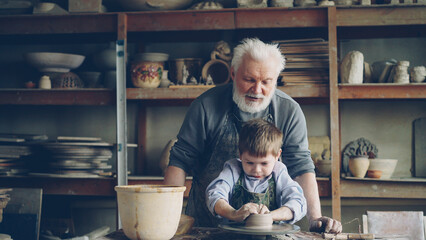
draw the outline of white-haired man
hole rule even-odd
[[[342,227],[340,222],[331,218],[322,216],[318,191],[313,164],[308,147],[306,121],[300,106],[289,96],[276,88],[278,76],[285,66],[285,60],[276,45],[265,43],[255,38],[244,39],[234,50],[231,66],[231,76],[233,83],[213,88],[207,91],[195,100],[190,106],[178,135],[178,140],[173,147],[170,153],[170,162],[166,172],[164,183],[170,185],[183,185],[187,173],[193,174],[193,181],[187,207],[185,212],[196,219],[196,226],[215,226],[219,222],[209,211],[205,203],[205,190],[211,181],[217,177],[227,160],[238,157],[238,138],[242,123],[254,118],[262,118],[275,124],[284,134],[282,150],[282,161],[287,166],[290,176],[302,186],[308,205],[307,213],[311,231],[322,231],[336,233],[341,232]]]

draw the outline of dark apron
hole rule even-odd
[[[207,187],[219,174],[222,170],[225,162],[231,159],[239,157],[238,145],[239,135],[239,130],[241,129],[242,121],[237,117],[238,109],[236,106],[226,116],[225,122],[222,126],[215,146],[210,159],[206,166],[197,174],[194,174],[191,188],[186,209],[186,214],[195,218],[194,226],[205,227],[216,227],[220,222],[222,220],[212,215],[208,209],[206,204],[205,191]],[[267,114],[268,115],[264,119],[273,123],[271,114]]]
[[[246,189],[243,184],[243,180],[245,175],[246,174],[242,173],[233,188],[232,195],[230,200],[230,204],[233,208],[237,210],[241,208],[245,204],[250,202],[253,203],[262,204],[266,206],[270,211],[277,209],[276,199],[275,197],[276,185],[274,177],[271,177],[268,181],[268,187],[264,193],[259,193],[251,192]]]

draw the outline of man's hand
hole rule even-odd
[[[317,232],[336,233],[341,233],[342,231],[342,227],[341,222],[338,221],[334,219],[328,217],[322,216],[322,217],[315,219],[311,220],[310,222],[310,226],[309,231],[313,232]]]
[[[233,212],[231,221],[232,220],[237,222],[241,222],[243,221],[251,214],[258,214],[260,209],[258,204],[254,203],[248,203],[244,205],[239,209]]]

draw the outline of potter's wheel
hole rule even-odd
[[[284,223],[273,224],[272,227],[268,228],[254,228],[246,227],[244,222],[242,223],[235,223],[223,224],[219,224],[219,228],[230,232],[242,234],[259,235],[275,235],[293,233],[300,231],[300,226]]]

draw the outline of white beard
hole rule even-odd
[[[265,96],[261,94],[254,94],[250,93],[244,94],[245,93],[240,93],[236,85],[235,81],[234,80],[233,87],[233,101],[236,103],[240,110],[246,112],[250,113],[254,113],[259,112],[265,109],[270,104],[271,100],[276,88],[276,86],[274,86],[274,87],[268,96]],[[254,97],[262,99],[261,103],[255,102],[251,102],[247,103],[245,97],[247,96]]]

